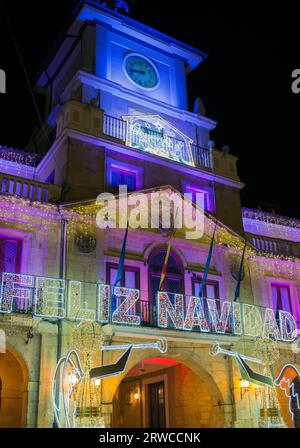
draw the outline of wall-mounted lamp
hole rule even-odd
[[[250,384],[249,381],[242,379],[240,379],[240,395],[242,400],[244,396],[247,392],[249,392],[249,388]]]
[[[135,400],[138,401],[140,397],[139,391],[137,389],[134,393],[134,395],[133,395]]]

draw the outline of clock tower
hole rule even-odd
[[[181,192],[204,192],[207,211],[214,214],[232,228],[242,232],[240,190],[243,186],[237,175],[236,158],[227,151],[217,151],[210,139],[210,132],[216,127],[216,122],[202,114],[201,107],[193,112],[188,109],[187,88],[187,76],[206,59],[207,55],[201,51],[136,21],[128,16],[132,2],[122,1],[97,1],[87,0],[80,3],[65,35],[61,40],[51,61],[39,75],[36,88],[47,97],[47,123],[52,144],[47,161],[39,172],[41,182],[53,175],[56,183],[65,185],[63,201],[97,198],[98,193],[105,191],[114,191],[119,181],[126,182],[131,190],[156,188],[167,184]],[[42,141],[37,134],[36,143],[41,147]]]

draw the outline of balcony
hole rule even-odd
[[[212,164],[210,149],[195,145],[183,138],[179,139],[169,134],[165,135],[163,130],[159,132],[150,127],[143,127],[140,119],[139,127],[133,127],[130,121],[126,121],[106,114],[104,114],[104,134],[115,139],[119,140],[128,146],[158,155],[183,163],[212,170]],[[145,148],[147,144],[147,150]]]
[[[34,201],[47,202],[55,202],[59,200],[61,187],[56,185],[35,181],[12,175],[0,173],[0,194],[10,196],[16,196]]]
[[[251,238],[252,243],[257,250],[270,253],[277,255],[281,255],[289,257],[299,256],[299,251],[298,246],[294,243],[287,241],[273,239],[256,235]]]

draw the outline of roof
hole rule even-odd
[[[165,52],[175,55],[185,60],[190,71],[197,67],[203,60],[207,58],[207,54],[163,33],[137,21],[127,16],[112,10],[104,6],[99,5],[96,0],[80,0],[78,5],[71,15],[63,33],[57,41],[51,53],[44,63],[36,79],[38,87],[44,85],[48,82],[47,76],[43,76],[44,71],[51,67],[54,57],[59,53],[66,53],[71,47],[74,42],[72,38],[67,42],[65,52],[63,49],[67,35],[74,36],[79,33],[84,22],[101,22],[112,28],[143,41],[151,44]]]

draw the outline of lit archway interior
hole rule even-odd
[[[27,379],[24,373],[21,365],[17,358],[9,351],[4,354],[0,354],[0,428],[21,428],[26,426],[27,391]]]
[[[174,428],[180,428],[194,427],[198,428],[211,426],[213,409],[212,398],[206,385],[189,367],[171,358],[159,358],[147,358],[131,369],[118,388],[113,401],[113,417],[112,426],[116,428],[161,428],[165,427]]]

